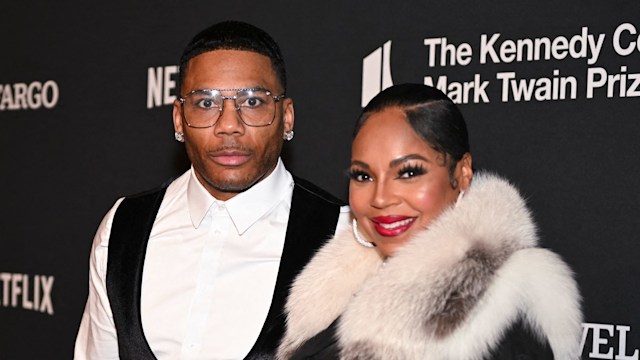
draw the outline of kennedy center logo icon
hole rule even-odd
[[[393,85],[390,63],[391,42],[389,39],[383,46],[378,48],[363,59],[362,84],[362,89],[361,106],[365,107],[369,101],[381,91]]]

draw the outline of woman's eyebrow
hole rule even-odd
[[[430,162],[430,160],[429,160],[423,156],[418,154],[409,154],[393,160],[389,162],[389,167],[394,167],[399,165],[409,160],[418,159],[426,162]]]

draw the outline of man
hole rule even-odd
[[[108,359],[259,359],[272,357],[284,331],[283,309],[290,283],[320,245],[348,220],[348,209],[334,198],[312,185],[291,175],[284,167],[279,157],[283,142],[293,137],[294,111],[292,100],[285,96],[286,74],[278,46],[269,35],[254,26],[238,22],[224,22],[213,26],[196,35],[183,52],[180,65],[180,98],[174,102],[173,115],[176,140],[183,142],[192,165],[190,170],[162,189],[119,200],[103,220],[97,232],[91,255],[89,296],[75,345],[75,359]]]

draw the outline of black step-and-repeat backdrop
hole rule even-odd
[[[288,93],[296,103],[295,139],[286,146],[284,158],[289,169],[346,200],[351,128],[363,105],[380,90],[394,83],[413,82],[432,84],[444,90],[461,108],[469,125],[475,167],[504,174],[522,189],[535,213],[544,245],[560,253],[574,269],[584,297],[583,359],[639,359],[640,339],[640,261],[640,190],[640,2],[579,0],[527,2],[397,1],[301,2],[272,0],[236,2],[188,1],[105,1],[97,3],[77,0],[62,2],[7,1],[0,5],[0,118],[1,136],[0,359],[69,359],[88,290],[88,256],[93,235],[101,219],[117,197],[153,187],[189,168],[182,145],[174,141],[170,106],[176,94],[177,62],[183,46],[197,31],[215,22],[229,19],[246,20],[270,32],[280,44],[286,57],[290,81]]]

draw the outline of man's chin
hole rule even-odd
[[[219,192],[226,193],[235,194],[243,192],[247,190],[257,183],[261,179],[251,179],[233,180],[225,179],[224,181],[220,181],[210,182],[209,185]]]
[[[248,174],[244,171],[226,169],[222,171],[209,171],[209,173],[216,176],[209,176],[203,179],[199,177],[201,181],[204,180],[203,184],[213,196],[219,199],[228,199],[239,193],[246,191],[266,177],[273,169],[271,171],[255,172]]]
[[[233,183],[224,183],[226,184],[222,184],[214,185],[214,188],[220,192],[237,193],[243,192],[249,189],[253,184],[253,183],[249,184],[243,183],[239,184]]]

